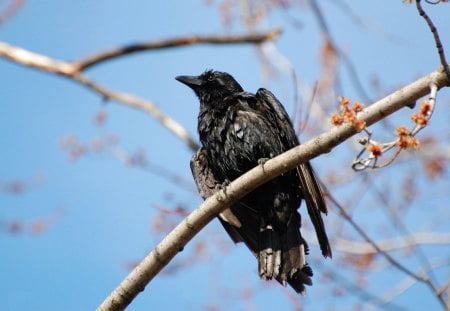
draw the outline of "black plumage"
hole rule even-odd
[[[193,89],[200,101],[200,112],[198,118],[198,130],[202,146],[191,159],[192,172],[201,196],[206,198],[213,194],[219,186],[223,186],[264,161],[298,145],[299,141],[296,135],[289,117],[281,104],[270,91],[262,88],[253,94],[244,91],[237,81],[227,73],[209,70],[198,76],[179,76],[175,78]],[[325,257],[331,257],[331,251],[321,214],[328,212],[319,186],[309,163],[305,163],[259,187],[219,215],[219,219],[234,242],[244,242],[257,258],[260,277],[264,279],[275,279],[283,285],[287,282],[299,293],[304,293],[304,285],[311,285],[312,270],[306,262],[308,247],[300,232],[301,218],[297,210],[303,198],[306,202],[307,210],[316,232],[322,253]]]

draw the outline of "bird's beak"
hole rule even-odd
[[[202,85],[202,80],[197,76],[179,76],[175,77],[175,79],[184,84],[194,89]]]

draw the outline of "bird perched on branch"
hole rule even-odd
[[[191,159],[191,169],[200,194],[204,199],[212,195],[218,187],[222,187],[256,166],[300,144],[289,117],[281,104],[271,92],[263,88],[259,89],[255,94],[245,92],[236,80],[228,73],[209,70],[198,76],[179,76],[175,78],[191,88],[200,100],[200,112],[198,118],[198,130],[202,146]],[[326,205],[310,164],[307,162],[259,187],[219,215],[219,220],[234,242],[244,242],[257,258],[259,275],[263,280],[275,279],[283,285],[287,283],[299,293],[304,294],[306,285],[312,285],[312,270],[307,263],[308,245],[300,233],[301,217],[297,210],[303,198],[306,203],[308,213],[314,226],[323,256],[328,257],[332,255],[321,213],[327,213]]]

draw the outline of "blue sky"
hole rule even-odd
[[[64,136],[75,135],[84,142],[114,134],[118,136],[120,147],[132,152],[143,150],[150,161],[164,166],[187,180],[191,180],[189,165],[191,151],[179,140],[144,113],[111,102],[105,103],[96,95],[66,79],[16,65],[0,58],[0,162],[0,182],[41,180],[19,195],[0,193],[0,221],[16,220],[28,223],[40,218],[56,220],[48,230],[39,235],[23,232],[12,234],[0,232],[1,263],[0,310],[93,310],[128,273],[126,263],[140,260],[162,238],[150,230],[156,211],[153,205],[196,207],[201,201],[196,193],[181,189],[164,178],[124,164],[107,152],[92,154],[71,161],[60,145]],[[216,1],[210,7],[203,1],[160,1],[155,4],[149,1],[45,1],[27,1],[23,8],[0,27],[0,40],[59,59],[74,60],[106,48],[134,42],[191,34],[232,34],[246,31],[238,22],[227,28],[221,23]],[[105,63],[86,72],[92,79],[113,89],[125,91],[153,101],[196,137],[197,100],[190,90],[173,79],[179,74],[197,74],[208,68],[231,72],[248,91],[264,86],[271,88],[292,112],[292,87],[288,76],[281,74],[275,79],[267,80],[261,73],[260,62],[252,45],[233,46],[198,46],[136,54]],[[357,67],[362,80],[367,83],[375,73],[388,88],[393,89],[437,68],[439,63],[430,33],[412,5],[408,6],[399,1],[358,1],[352,9],[377,29],[395,35],[395,42],[378,32],[361,28],[331,2],[320,1],[330,24],[332,34]],[[263,285],[257,278],[255,263],[244,248],[227,244],[232,250],[224,254],[211,244],[214,239],[229,241],[217,222],[212,222],[196,239],[209,242],[210,251],[204,260],[174,274],[157,276],[128,310],[167,309],[202,309],[218,300],[230,299],[230,304],[221,308],[229,310],[278,308],[289,310],[293,305],[276,285]],[[320,76],[318,52],[321,42],[316,22],[311,15],[295,8],[292,15],[277,10],[258,28],[264,30],[283,25],[285,32],[275,45],[292,63],[303,82],[312,85]],[[425,6],[442,32],[443,45],[450,48],[448,5]],[[254,301],[233,305],[236,293],[221,292],[233,282],[257,288]],[[418,310],[425,306],[437,307],[435,299],[417,297],[422,289],[409,293],[399,304]],[[315,285],[301,301],[312,310],[321,294],[320,273],[316,273]],[[344,71],[342,79],[346,96],[357,100],[358,96]],[[322,303],[321,307],[336,306],[342,308],[355,301],[352,297]],[[100,111],[107,111],[107,122],[101,126],[95,125],[94,118]],[[319,172],[325,170],[329,155],[316,160]],[[448,119],[444,116],[433,121],[433,126],[445,128]],[[336,152],[350,164],[351,156],[338,148]],[[289,22],[293,15],[302,23],[298,30]],[[324,264],[327,269],[339,270],[331,260]],[[448,90],[441,95],[448,111]],[[193,243],[181,257],[189,259]],[[448,207],[448,196],[436,204]],[[439,230],[450,231],[449,226],[444,224]]]

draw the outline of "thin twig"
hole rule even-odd
[[[385,301],[381,304],[377,303],[378,306],[384,306],[391,303],[392,300],[403,293],[419,281],[410,277],[406,276],[400,283],[386,291],[383,300]],[[443,258],[439,260],[432,263],[426,268],[419,272],[421,274],[428,274],[437,268],[444,266],[449,266],[449,258]]]
[[[368,179],[368,184],[367,186],[376,192],[376,196],[380,202],[383,210],[387,215],[386,215],[389,220],[395,228],[402,232],[405,246],[410,245],[416,244],[416,238],[425,238],[421,235],[416,235],[411,233],[404,223],[404,217],[400,217],[396,211],[396,209],[390,206],[388,198],[386,196],[386,191],[379,190],[376,183],[374,179],[369,176]],[[421,261],[426,270],[430,267],[430,263],[426,255],[421,247],[415,247],[414,254],[419,261]],[[431,282],[435,282],[434,274],[433,274],[431,269],[428,275]],[[435,241],[436,243],[440,240],[438,236],[432,236],[436,239]],[[431,242],[430,240],[427,241]]]
[[[388,40],[394,43],[407,46],[410,42],[405,38],[387,30],[385,30],[383,26],[377,23],[372,20],[367,16],[361,16],[356,13],[353,9],[352,5],[343,0],[336,0],[334,1],[329,1],[329,3],[337,7],[342,13],[346,15],[352,20],[355,25],[355,28],[364,28],[375,33],[379,34]],[[370,12],[367,13],[370,14]]]
[[[325,275],[325,278],[330,279],[336,284],[337,288],[346,290],[345,295],[352,295],[358,299],[362,302],[365,310],[374,310],[373,305],[383,305],[383,310],[388,311],[407,311],[407,309],[396,304],[390,302],[386,302],[384,298],[380,296],[378,292],[374,293],[370,291],[367,286],[361,286],[360,284],[350,281],[347,275],[342,275],[340,269],[327,268],[319,266],[321,274]]]
[[[383,168],[391,164],[398,157],[402,150],[413,147],[414,138],[429,122],[436,106],[436,98],[438,90],[437,86],[433,82],[430,85],[430,94],[428,98],[426,113],[422,115],[422,106],[420,109],[420,114],[424,122],[416,122],[414,127],[409,132],[406,138],[411,139],[411,145],[402,145],[402,139],[405,143],[405,137],[397,135],[396,139],[388,142],[382,143],[376,141],[372,139],[372,133],[369,129],[365,128],[362,130],[367,133],[367,136],[359,139],[359,142],[363,147],[359,154],[355,158],[352,163],[352,168],[356,171],[361,171],[369,168],[376,169]],[[397,147],[393,156],[379,164],[380,155],[384,155],[395,147]],[[370,147],[375,145],[379,147],[379,154],[375,154],[370,151]],[[367,153],[370,154],[365,158],[361,157]]]
[[[365,240],[374,248],[376,252],[382,255],[390,263],[398,269],[408,275],[416,279],[421,279],[421,277],[415,274],[411,271],[402,265],[391,256],[387,252],[380,248],[380,246],[371,239],[366,233],[352,218],[347,212],[343,206],[331,195],[329,191],[327,191],[327,196],[332,203],[337,207],[341,215],[360,236]]]
[[[416,0],[416,6],[419,13],[422,18],[424,18],[429,27],[431,32],[432,32],[438,53],[439,54],[440,62],[442,66],[444,71],[449,79],[450,79],[450,67],[447,62],[446,59],[444,49],[439,36],[438,31],[434,24],[430,18],[423,9],[421,5],[421,0]]]
[[[197,44],[240,44],[245,43],[256,44],[276,40],[282,32],[281,27],[267,32],[245,34],[243,35],[217,36],[198,35],[186,36],[170,39],[132,44],[126,46],[108,49],[94,54],[73,63],[77,66],[79,71],[85,70],[108,60],[138,52],[186,46]]]
[[[25,2],[25,0],[11,0],[9,4],[9,5],[4,6],[3,2],[2,4],[3,8],[1,9],[0,14],[0,25],[3,24],[9,19],[13,16],[18,13],[18,12],[23,6]]]

